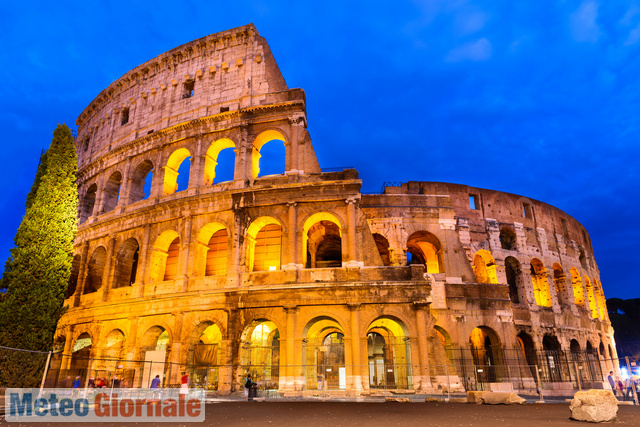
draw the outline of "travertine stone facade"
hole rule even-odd
[[[475,364],[497,364],[504,349],[520,352],[527,361],[532,350],[569,351],[590,349],[602,360],[616,355],[597,266],[587,232],[577,221],[552,206],[520,196],[454,184],[414,182],[386,188],[381,195],[362,195],[357,171],[321,172],[308,132],[304,91],[288,88],[265,40],[250,25],[208,36],[169,51],[132,70],[102,91],[78,118],[79,229],[66,313],[57,331],[59,349],[69,356],[62,359],[62,369],[119,370],[136,386],[144,386],[150,374],[146,360],[156,362],[167,383],[176,383],[181,368],[198,375],[200,366],[208,369],[203,381],[224,393],[239,389],[244,372],[252,372],[267,386],[294,394],[325,387],[357,393],[380,387],[430,391],[442,387],[446,373],[454,386],[463,386],[456,355],[473,359]],[[266,144],[284,144],[285,168],[280,175],[261,176],[261,151]],[[234,152],[233,179],[219,183],[215,171],[224,149]],[[183,189],[180,177],[187,165],[189,186]],[[107,358],[121,361],[113,368]],[[92,360],[80,362],[82,352]]]

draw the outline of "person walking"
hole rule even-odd
[[[616,389],[615,380],[613,376],[613,371],[610,371],[610,372],[607,378],[609,384],[614,395],[615,397],[617,394]]]
[[[245,397],[248,401],[249,397],[249,390],[253,384],[252,378],[250,374],[247,374],[245,378],[244,379],[244,387]]]
[[[189,378],[188,374],[186,372],[182,372],[180,394],[188,394]]]
[[[159,393],[159,388],[161,381],[158,374],[156,376],[152,381],[150,387],[153,391],[153,395],[154,399],[159,398],[160,392]]]
[[[624,401],[631,400],[633,400],[633,391],[632,386],[633,388],[633,382],[630,377],[627,377],[624,382],[625,391],[624,396]]]

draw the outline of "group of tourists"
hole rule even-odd
[[[636,394],[640,394],[640,378],[635,378],[635,379],[628,375],[623,382],[620,377],[614,377],[614,372],[610,371],[609,375],[607,378],[609,384],[615,396],[619,394],[623,399],[625,401],[630,400],[634,400],[633,392],[635,388]]]

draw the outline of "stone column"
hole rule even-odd
[[[304,117],[298,114],[289,119],[290,127],[291,131],[289,145],[289,149],[286,157],[289,159],[289,163],[286,168],[285,174],[296,174],[303,173],[303,167],[300,163],[299,157],[299,150],[300,128],[304,126]]]
[[[181,374],[183,367],[180,366],[181,360],[180,361],[182,341],[183,341],[182,334],[182,326],[184,314],[185,313],[179,312],[174,314],[175,317],[173,335],[171,345],[171,352],[169,360],[172,364],[171,369],[171,374],[170,383],[180,383]]]
[[[75,325],[70,325],[67,333],[61,362],[61,371],[65,371],[69,369],[71,364],[72,359],[73,345],[74,345],[73,336]]]
[[[361,305],[359,304],[349,304],[348,307],[350,311],[350,330],[352,350],[352,386],[358,395],[363,389],[361,361],[361,355],[360,324],[359,312]]]
[[[122,213],[123,209],[127,206],[129,202],[129,198],[131,187],[131,181],[130,174],[131,160],[132,159],[128,158],[125,165],[125,169],[122,178],[119,197],[118,198],[118,202],[115,209],[117,210],[118,214]]]
[[[219,366],[218,377],[218,391],[227,394],[231,393],[233,380],[233,339],[225,339],[220,342],[221,365]]]
[[[78,280],[75,291],[73,297],[73,306],[77,308],[80,304],[80,299],[84,291],[84,287],[86,280],[88,261],[89,242],[85,241],[82,248],[81,255],[81,262],[78,274]]]
[[[193,189],[199,187],[203,185],[203,181],[204,171],[203,172],[204,155],[202,152],[202,134],[198,134],[196,137],[196,152],[191,154],[191,164],[189,178],[189,183],[188,188]]]
[[[251,178],[251,160],[252,146],[248,141],[248,130],[246,126],[241,126],[241,136],[236,149],[234,150],[235,154],[234,180],[243,180]]]
[[[180,268],[178,274],[178,280],[182,281],[181,290],[186,292],[188,287],[189,271],[188,272],[191,241],[191,232],[192,218],[190,214],[185,214],[183,226],[183,238],[181,242],[180,261]]]
[[[287,202],[288,210],[288,239],[287,264],[282,268],[286,270],[291,270],[301,268],[298,261],[299,259],[299,255],[297,245],[297,202]]]
[[[418,374],[419,378],[419,390],[432,389],[430,381],[429,360],[427,337],[428,333],[426,329],[427,321],[426,312],[428,309],[430,303],[423,301],[416,301],[413,303],[415,310],[415,314],[417,331],[417,335],[419,355],[419,370]]]
[[[117,239],[116,235],[112,235],[109,240],[107,251],[107,257],[103,279],[103,284],[100,290],[102,293],[101,302],[107,302],[108,294],[111,288],[114,277],[116,259],[115,248],[115,244]]]
[[[285,372],[286,372],[283,387],[284,390],[294,391],[295,389],[295,326],[297,306],[288,306],[283,308],[286,312],[286,357],[285,361],[286,365]]]
[[[348,257],[347,255],[348,262],[357,262],[356,247],[356,214],[355,205],[357,201],[355,198],[351,198],[344,201],[347,205],[347,226],[348,230],[347,234],[348,244]]]
[[[144,286],[146,282],[146,278],[147,264],[149,259],[148,254],[151,250],[149,246],[150,242],[149,243],[151,225],[147,223],[144,227],[143,236],[141,244],[139,250],[138,271],[136,275],[136,282],[134,286],[139,286],[138,292],[132,292],[132,295],[137,295],[142,298],[144,294]]]

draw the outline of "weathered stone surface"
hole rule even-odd
[[[402,402],[404,403],[411,402],[413,401],[409,398],[393,397],[386,397],[385,400],[385,402]]]
[[[616,418],[618,410],[618,402],[616,398],[610,390],[595,390],[590,390],[577,392],[571,402],[570,408],[571,412],[571,418],[581,421],[594,422],[607,422]]]
[[[502,404],[522,404],[526,403],[526,399],[519,396],[515,393],[503,392],[484,392],[481,397],[483,404],[493,405]]]
[[[467,391],[467,403],[474,404],[481,404],[482,402],[482,395],[488,392],[480,391]]]

